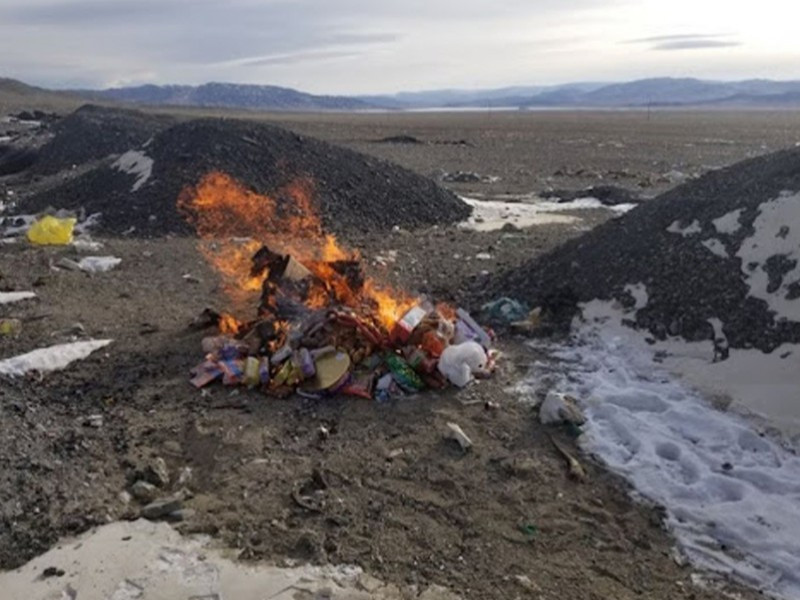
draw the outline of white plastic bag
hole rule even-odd
[[[469,341],[460,344],[449,346],[443,351],[438,364],[438,370],[453,384],[459,387],[464,387],[473,379],[476,372],[482,371],[487,367],[488,358],[484,349],[478,342]]]

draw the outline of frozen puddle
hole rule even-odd
[[[570,224],[579,223],[581,218],[571,215],[556,214],[561,212],[568,211],[591,209],[606,209],[618,214],[623,214],[636,206],[632,204],[622,204],[614,206],[605,206],[598,200],[594,198],[581,198],[570,202],[562,203],[529,198],[524,202],[520,201],[514,202],[498,200],[479,200],[463,197],[461,198],[474,209],[468,219],[461,223],[461,227],[481,231],[491,231],[499,229],[509,223],[519,228],[523,228],[541,225],[556,224]]]
[[[525,395],[543,386],[572,394],[582,402],[588,421],[580,440],[582,447],[628,479],[640,495],[666,508],[668,523],[685,555],[698,566],[731,575],[770,594],[785,598],[800,598],[800,459],[797,454],[757,432],[751,420],[732,412],[721,412],[653,361],[653,352],[607,323],[589,322],[580,327],[571,346],[543,346],[554,361],[536,363],[529,379],[519,390]]]
[[[210,546],[208,538],[184,538],[167,524],[140,521],[109,524],[73,540],[62,542],[55,548],[18,569],[0,574],[0,586],[3,600],[130,600],[143,599],[249,600],[315,598],[358,600],[408,598],[395,586],[365,575],[358,567],[308,566],[285,568],[234,562]],[[428,600],[457,600],[457,596],[433,585],[418,597]],[[64,573],[60,576],[42,577],[46,569]]]

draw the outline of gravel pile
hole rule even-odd
[[[786,342],[800,343],[800,149],[790,149],[739,163],[725,169],[712,172],[670,191],[609,222],[514,271],[499,276],[490,288],[494,295],[511,295],[531,305],[546,304],[553,298],[562,300],[557,312],[564,313],[575,309],[575,303],[599,299],[616,299],[629,307],[636,307],[636,327],[648,330],[659,339],[674,335],[693,341],[726,338],[730,347],[754,347],[769,352]]]
[[[52,174],[91,161],[105,158],[113,154],[119,154],[141,145],[174,122],[172,118],[145,114],[137,111],[91,105],[85,105],[53,125],[51,129],[55,136],[40,149],[33,172],[44,174]]]
[[[141,130],[134,135],[123,126],[100,154],[111,150],[118,154],[86,174],[28,200],[20,210],[31,212],[48,208],[84,209],[88,214],[102,212],[101,228],[105,233],[119,234],[135,228],[134,234],[144,236],[192,232],[176,209],[176,201],[183,187],[196,184],[210,171],[222,171],[258,193],[273,194],[299,177],[311,178],[316,192],[315,196],[325,227],[337,233],[390,230],[395,225],[405,228],[451,223],[465,219],[471,209],[462,201],[430,180],[395,165],[272,126],[244,121],[217,119],[200,119],[176,124],[152,135],[162,125],[131,111],[91,109],[88,129],[91,134],[108,135],[109,130],[104,124],[106,116],[113,123],[131,123],[140,118]],[[78,154],[89,155],[84,135],[62,131],[49,145],[53,156],[57,147],[66,162],[72,162]],[[49,157],[48,164],[59,162]]]

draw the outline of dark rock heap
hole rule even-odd
[[[192,232],[176,208],[177,197],[186,186],[195,185],[211,171],[222,171],[257,193],[271,195],[300,177],[313,181],[316,202],[326,229],[338,233],[390,230],[395,225],[408,228],[456,222],[469,216],[470,208],[456,196],[423,177],[398,166],[266,124],[226,119],[200,119],[177,123],[131,111],[85,107],[61,123],[55,138],[42,150],[34,169],[49,173],[81,160],[104,157],[99,167],[27,200],[18,210],[30,213],[52,207],[103,213],[100,227],[104,233],[119,234],[133,230],[133,235],[147,236]],[[112,139],[100,143],[106,135]]]
[[[791,149],[748,160],[708,174],[676,188],[599,227],[516,270],[499,276],[492,285],[494,295],[510,295],[532,306],[553,304],[566,324],[577,303],[598,299],[615,299],[632,308],[635,301],[628,285],[644,284],[648,297],[647,305],[636,312],[636,325],[661,339],[673,335],[696,341],[714,338],[713,320],[718,318],[730,347],[754,347],[769,352],[785,342],[800,342],[800,301],[800,194],[800,149]]]

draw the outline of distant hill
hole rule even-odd
[[[379,95],[345,96],[311,94],[289,88],[267,85],[209,83],[197,86],[179,85],[147,85],[99,90],[52,91],[27,85],[18,81],[0,78],[0,113],[24,109],[53,110],[63,112],[72,110],[88,99],[96,103],[130,103],[144,105],[207,107],[272,111],[353,111],[373,109],[404,110],[439,108],[469,108],[516,107],[521,109],[554,108],[625,108],[662,107],[800,109],[800,81],[779,81],[756,79],[732,82],[703,80],[690,78],[653,78],[621,83],[580,82],[553,86],[521,86],[490,89],[447,89]]]
[[[13,79],[5,78],[0,78],[0,115],[11,113],[23,110],[41,110],[49,112],[69,112],[82,104],[83,100],[67,92],[53,91],[29,85]]]
[[[116,88],[99,91],[80,90],[76,92],[87,98],[95,100],[110,100],[151,105],[191,106],[236,108],[252,110],[298,110],[302,111],[325,110],[361,110],[371,108],[369,104],[360,99],[341,96],[313,95],[288,88],[268,85],[259,85],[224,83],[209,83],[198,86],[168,85],[150,85]]]
[[[449,89],[414,92],[401,92],[391,95],[357,96],[361,100],[377,106],[406,109],[447,107],[451,108],[499,106],[520,106],[535,97],[553,93],[579,93],[592,91],[606,85],[601,83],[590,83],[574,83],[555,86],[519,86],[490,89]]]
[[[775,81],[758,79],[735,82],[706,81],[691,78],[653,78],[629,82],[605,84],[593,83],[579,83],[545,87],[524,87],[483,90],[445,90],[408,93],[399,93],[395,95],[360,97],[374,104],[399,108],[416,108],[509,107],[532,108],[540,107],[611,108],[657,106],[686,107],[721,106],[746,107],[800,108],[797,95],[800,91],[800,81]]]

